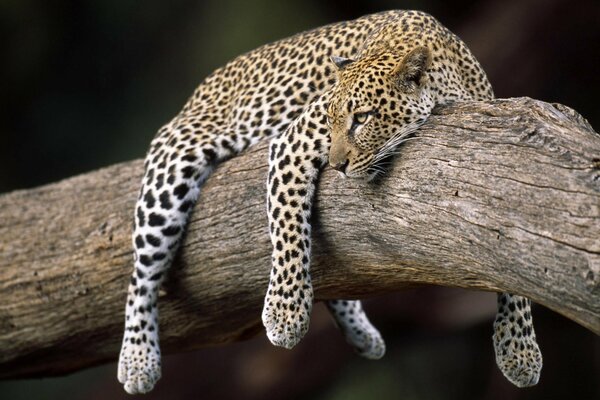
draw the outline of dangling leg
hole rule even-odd
[[[190,136],[184,141],[181,131],[186,128],[184,120],[176,119],[162,129],[153,141],[145,163],[145,173],[135,212],[133,239],[135,266],[129,287],[127,296],[125,329],[117,377],[129,394],[149,392],[161,375],[161,355],[159,346],[157,301],[159,288],[177,249],[190,211],[198,196],[200,186],[209,174],[211,169],[206,151],[212,151],[208,142],[195,146],[190,143]]]
[[[146,159],[143,183],[136,206],[133,237],[135,266],[127,296],[125,329],[118,369],[118,378],[128,393],[144,393],[151,390],[161,374],[161,355],[159,346],[157,298],[160,286],[177,250],[191,210],[199,194],[200,187],[209,175],[216,163],[237,153],[261,139],[258,135],[251,139],[237,135],[211,133],[216,123],[196,113],[191,115],[180,115],[162,129],[152,143]]]
[[[267,204],[270,236],[273,247],[271,272],[269,285],[265,299],[262,318],[269,340],[275,345],[290,348],[297,344],[308,329],[313,300],[313,291],[309,272],[310,258],[310,238],[311,226],[309,221],[315,184],[319,171],[326,163],[328,146],[329,138],[326,130],[311,129],[312,141],[306,133],[309,122],[317,122],[321,125],[319,103],[313,103],[287,130],[282,136],[272,140],[270,148]]]
[[[330,311],[339,329],[345,337],[347,342],[352,346],[359,355],[368,359],[380,359],[385,353],[385,344],[378,330],[372,325],[363,309],[360,301],[356,300],[333,300],[326,303],[327,307]]]
[[[289,348],[297,344],[308,330],[313,294],[309,271],[311,238],[311,227],[309,222],[316,181],[320,170],[327,161],[330,139],[325,119],[324,106],[327,102],[326,95],[313,103],[288,129],[282,136],[273,140],[270,147],[268,187],[268,211],[270,235],[273,247],[272,260],[273,264],[262,316],[268,337],[273,344]],[[376,358],[384,354],[384,345],[378,332],[369,322],[358,301],[346,302],[339,301],[328,307],[350,343],[365,357]],[[345,318],[351,312],[356,314],[357,319]]]
[[[504,375],[509,381],[519,387],[533,386],[538,383],[542,367],[542,355],[536,340],[531,313],[531,301],[525,297],[503,293],[498,293],[498,309],[494,325],[493,340],[497,364]]]

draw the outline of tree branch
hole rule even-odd
[[[568,108],[523,98],[440,107],[397,157],[387,177],[378,183],[344,180],[327,170],[321,179],[315,213],[313,281],[318,299],[373,295],[416,285],[434,284],[523,294],[600,334],[600,137],[580,116]],[[134,205],[142,173],[142,161],[135,160],[31,190],[18,191],[0,196],[0,377],[57,375],[117,358],[122,335],[124,305],[132,261],[130,231]],[[204,188],[160,303],[162,348],[166,353],[241,340],[261,331],[260,314],[270,266],[270,248],[264,203],[267,147],[265,143],[219,167]]]

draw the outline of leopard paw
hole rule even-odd
[[[138,343],[135,338],[125,338],[123,344],[119,360],[118,369],[118,379],[120,383],[124,385],[125,392],[132,394],[147,393],[152,390],[154,386],[161,376],[161,363],[160,351],[157,344],[153,347],[148,343]]]
[[[266,296],[262,316],[263,325],[265,326],[268,339],[275,345],[290,349],[296,345],[301,340],[308,330],[313,297],[312,292],[312,287],[308,285],[304,285],[302,289],[282,293],[282,291],[276,292],[270,289]]]
[[[494,341],[496,362],[505,377],[516,386],[522,388],[536,385],[539,380],[543,363],[540,349],[535,339],[527,338],[516,338],[500,339],[500,336],[494,334]]]
[[[494,331],[493,340],[497,365],[507,379],[516,386],[522,388],[536,385],[539,380],[543,364],[542,355],[537,342],[530,311],[530,300],[514,296],[514,300],[510,297],[500,309],[494,323]]]

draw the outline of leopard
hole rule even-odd
[[[493,91],[484,71],[465,44],[432,16],[421,11],[390,10],[316,28],[260,47],[239,56],[207,76],[173,119],[159,129],[151,143],[144,162],[144,174],[135,207],[132,238],[134,266],[127,290],[124,333],[116,377],[127,392],[133,394],[150,392],[161,377],[161,354],[159,342],[158,293],[184,237],[186,225],[200,195],[200,188],[217,166],[263,140],[270,140],[266,189],[269,232],[272,245],[271,269],[262,315],[267,337],[275,345],[292,349],[307,332],[314,298],[310,274],[312,207],[319,175],[328,165],[344,177],[369,181],[386,172],[382,165],[426,120],[435,105],[458,101],[493,99]],[[493,339],[497,365],[509,381],[520,387],[535,385],[540,375],[542,360],[531,317],[531,301],[521,296],[499,292]],[[361,300],[326,300],[326,306],[345,339],[358,354],[369,359],[379,359],[385,354],[385,341],[366,315]]]

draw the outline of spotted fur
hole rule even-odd
[[[273,343],[289,347],[297,343],[307,330],[313,298],[310,276],[310,215],[316,177],[328,161],[351,177],[369,177],[378,172],[380,158],[392,154],[403,137],[425,120],[433,105],[447,101],[491,97],[492,93],[484,73],[463,43],[427,14],[417,12],[389,11],[315,29],[259,48],[235,59],[213,73],[203,81],[178,115],[160,130],[151,145],[145,163],[145,172],[135,211],[133,239],[135,265],[128,291],[123,342],[119,363],[118,378],[128,393],[143,393],[152,389],[161,374],[157,301],[159,287],[179,245],[189,215],[198,197],[201,186],[216,165],[264,139],[273,138],[270,150],[268,189],[268,213],[273,252],[273,266],[263,314],[267,335]],[[368,359],[382,357],[385,348],[379,332],[370,324],[359,301],[329,301],[328,307],[349,343]],[[361,127],[352,129],[358,105],[372,104]],[[510,352],[500,352],[500,368],[513,368],[513,364],[504,361],[521,351],[518,346]],[[395,69],[396,85],[378,81]],[[370,76],[376,81],[366,90],[359,83]],[[508,299],[515,299],[527,311],[528,301],[506,295]],[[494,340],[497,349],[506,341]],[[413,58],[405,57],[413,51]]]
[[[534,386],[538,383],[542,366],[542,356],[537,341],[532,321],[531,308],[531,301],[523,297],[500,293],[498,297],[498,309],[494,324],[494,333],[493,338],[496,362],[507,379],[518,387]]]
[[[343,333],[348,343],[362,356],[369,359],[379,359],[385,354],[385,344],[380,334],[371,324],[363,310],[360,301],[334,300],[327,302],[327,307],[330,311],[339,328]]]

